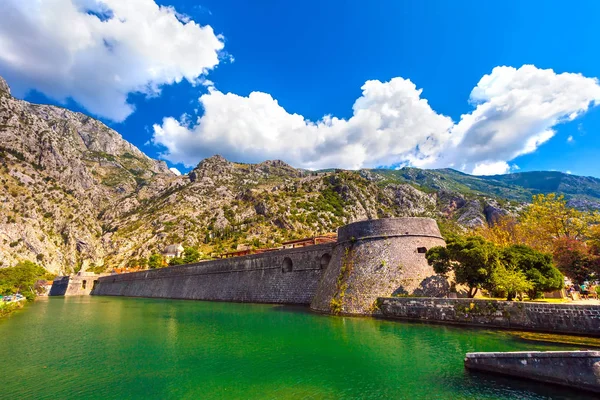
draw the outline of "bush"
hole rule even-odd
[[[0,302],[0,318],[7,316],[18,309],[22,308],[23,306],[22,302],[18,302],[8,303]]]
[[[170,259],[168,264],[171,266],[181,265],[184,264],[184,260],[180,257],[174,257]]]
[[[148,267],[152,269],[161,268],[165,266],[165,262],[164,258],[161,254],[153,253],[149,258],[148,263]]]
[[[193,263],[199,261],[200,257],[200,253],[199,252],[196,248],[190,247],[186,247],[184,250],[183,255],[182,264],[186,264]]]

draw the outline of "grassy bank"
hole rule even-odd
[[[8,303],[0,302],[0,318],[6,317],[15,311],[24,307],[24,302],[18,302]]]

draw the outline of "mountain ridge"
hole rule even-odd
[[[309,171],[295,168],[279,160],[269,160],[256,164],[235,163],[217,155],[203,160],[186,175],[176,176],[163,161],[152,159],[100,121],[86,115],[50,105],[37,105],[13,98],[7,85],[0,77],[0,188],[0,266],[10,266],[22,259],[32,260],[55,272],[68,273],[83,269],[98,271],[129,265],[174,243],[197,247],[205,257],[241,248],[278,246],[282,241],[335,231],[340,225],[364,219],[407,216],[424,216],[436,218],[444,228],[448,223],[470,227],[488,223],[501,215],[518,212],[536,191],[557,188],[580,207],[600,207],[600,179],[550,174],[550,186],[543,175],[506,175],[491,177],[476,177],[449,169],[423,170],[408,167],[398,170],[364,169],[356,171]]]

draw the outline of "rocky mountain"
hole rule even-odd
[[[107,244],[106,227],[114,219],[147,198],[163,190],[175,177],[163,162],[151,159],[112,130],[93,118],[58,107],[32,104],[13,98],[6,82],[0,79],[0,190],[0,263],[9,266],[21,258],[35,260],[54,271],[102,262],[110,248]]]
[[[556,171],[539,171],[487,176],[474,176],[462,173],[452,169],[424,170],[406,167],[399,170],[376,170],[386,181],[407,183],[415,185],[425,191],[446,191],[457,192],[469,195],[481,195],[520,202],[529,202],[534,194],[561,193],[569,200],[571,206],[578,208],[600,209],[600,179],[592,177],[585,177],[568,174]]]
[[[449,224],[475,226],[491,222],[500,215],[516,211],[536,193],[561,191],[580,206],[594,206],[600,203],[599,180],[556,173],[532,173],[485,177],[475,177],[451,170],[422,170],[406,168],[400,170],[310,171],[296,169],[280,161],[268,161],[258,164],[233,163],[217,155],[206,159],[186,175],[176,177],[163,162],[151,159],[113,130],[93,118],[55,106],[37,105],[13,98],[6,83],[0,79],[0,241],[0,262],[2,266],[14,265],[20,258],[36,261],[52,271],[65,273],[83,269],[99,270],[123,266],[131,259],[146,257],[174,243],[198,247],[205,257],[241,248],[278,246],[282,241],[335,231],[338,226],[361,219],[397,216],[430,216],[439,220],[443,228]]]

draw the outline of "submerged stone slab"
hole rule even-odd
[[[467,353],[464,363],[466,368],[474,370],[484,371],[571,387],[600,393],[600,351],[551,351],[547,352],[491,352]]]

